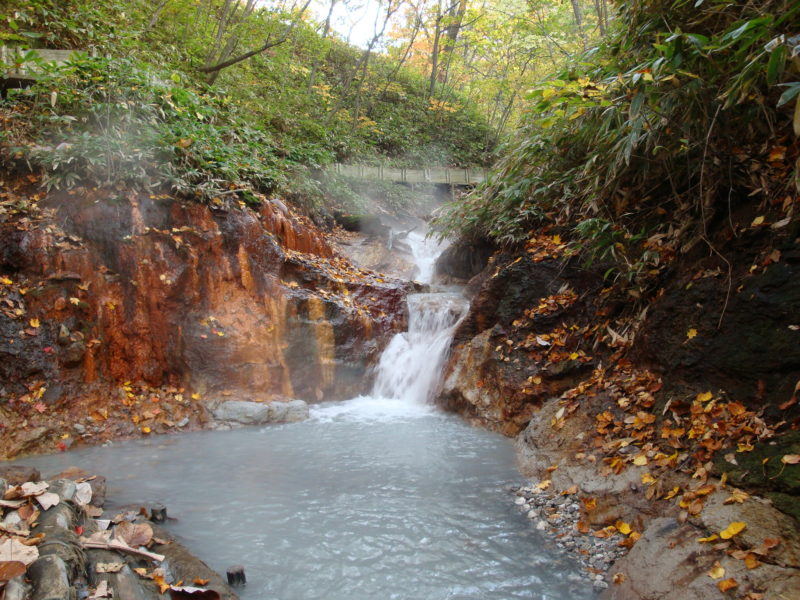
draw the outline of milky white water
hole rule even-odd
[[[168,527],[194,552],[220,573],[232,564],[244,564],[249,584],[240,592],[243,600],[445,600],[578,599],[594,597],[575,565],[535,531],[528,520],[515,509],[505,485],[518,481],[511,444],[504,437],[467,426],[459,418],[436,411],[427,401],[438,380],[448,343],[467,303],[456,293],[417,294],[409,297],[409,331],[395,337],[381,357],[372,394],[345,402],[316,405],[307,422],[221,432],[205,432],[119,443],[107,448],[88,448],[57,455],[31,458],[21,462],[39,467],[46,476],[73,465],[108,476],[110,500],[117,505],[162,502],[176,519]]]

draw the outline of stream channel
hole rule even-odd
[[[243,600],[357,600],[578,599],[595,597],[574,563],[547,541],[515,507],[506,486],[520,482],[511,443],[502,436],[466,425],[460,418],[440,412],[427,402],[437,382],[454,327],[468,307],[459,290],[409,296],[409,331],[395,336],[381,357],[372,394],[347,401],[312,405],[311,419],[300,423],[146,439],[21,460],[49,475],[73,465],[108,477],[109,506],[163,502],[173,518],[167,527],[197,555],[220,573],[234,563],[244,565],[249,583],[239,590]],[[429,281],[438,245],[413,232],[408,241],[420,270],[417,278]]]

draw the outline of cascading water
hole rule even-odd
[[[427,402],[434,390],[456,325],[466,312],[468,305],[464,298],[459,294],[434,293],[409,295],[408,299],[409,321],[408,331],[395,336],[384,351],[379,362],[373,395],[379,398],[396,399],[414,403]]]
[[[409,297],[410,330],[395,337],[381,358],[373,395],[314,407],[310,421],[285,425],[160,437],[25,459],[24,463],[39,467],[46,476],[72,466],[107,475],[110,500],[118,505],[164,503],[176,520],[168,524],[173,533],[213,568],[222,573],[231,564],[244,564],[249,582],[240,592],[242,600],[584,600],[595,596],[573,563],[542,537],[514,507],[502,486],[518,479],[511,444],[501,436],[468,426],[456,417],[438,412],[426,400],[436,384],[452,331],[467,305],[457,293],[418,294]]]

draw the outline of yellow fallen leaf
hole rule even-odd
[[[152,433],[151,432],[151,428],[147,426],[146,426],[142,428],[142,432],[146,434]]]
[[[197,393],[193,393],[192,392],[191,397],[194,400],[198,400],[201,398],[201,394]]]
[[[76,306],[80,304],[80,299],[76,297],[70,297],[69,300],[71,304],[76,305]]]
[[[551,480],[545,480],[540,482],[540,483],[536,485],[536,488],[540,490],[544,490],[548,488],[551,484]]]
[[[690,339],[691,339],[697,336],[698,333],[696,329],[692,328],[688,330],[687,334],[687,338]]]
[[[641,480],[642,484],[648,485],[652,484],[656,482],[656,479],[649,472],[647,473],[643,473],[641,476]]]
[[[725,571],[724,566],[723,568],[717,560],[715,562],[710,571],[708,571],[708,575],[713,579],[720,579],[725,576]]]
[[[697,539],[697,542],[702,543],[707,543],[715,541],[720,538],[715,534],[711,534],[710,536]]]
[[[618,531],[624,535],[626,535],[630,534],[632,530],[630,525],[628,523],[622,522],[618,522],[616,525]]]
[[[542,383],[542,379],[539,375],[535,375],[532,380],[534,384],[538,385]]]
[[[710,391],[709,392],[705,392],[697,394],[696,399],[697,402],[704,403],[712,399],[713,395]]]
[[[626,579],[626,577],[623,573],[619,572],[614,574],[612,579],[613,583],[617,585],[623,583]]]
[[[560,236],[561,235],[554,235],[552,239],[553,243],[556,244],[561,244],[562,242]]]
[[[575,352],[574,352],[570,354],[570,360],[575,360],[579,358],[579,354]]]
[[[738,584],[734,578],[730,578],[719,582],[717,585],[719,590],[724,593],[730,590],[738,587]]]
[[[755,227],[759,226],[763,224],[765,220],[764,216],[758,216],[751,222],[751,227]]]
[[[746,522],[732,522],[724,530],[720,532],[720,537],[723,539],[729,539],[733,537],[742,531],[746,528]]]
[[[13,283],[12,280],[6,277],[0,277],[0,283],[4,284],[5,285],[10,285]]]
[[[644,466],[648,464],[648,460],[646,456],[643,454],[639,454],[634,458],[633,463],[635,465],[640,466]]]
[[[35,318],[31,318],[33,319],[30,319],[29,323],[32,328],[38,328],[40,327],[40,323],[39,319]]]
[[[788,454],[790,455],[785,455],[781,457],[781,462],[788,465],[793,465],[800,464],[800,455],[796,454]]]

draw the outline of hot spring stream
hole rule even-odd
[[[240,592],[243,600],[310,600],[581,599],[595,596],[575,566],[533,528],[532,523],[516,510],[505,485],[519,481],[510,440],[468,425],[431,407],[426,401],[439,376],[441,364],[455,324],[467,307],[459,293],[418,294],[409,298],[410,330],[395,337],[382,356],[372,394],[345,402],[315,405],[308,421],[292,424],[154,438],[25,459],[19,462],[38,467],[47,476],[73,465],[107,476],[109,500],[113,505],[163,503],[175,519],[167,527],[201,558],[220,573],[233,564],[244,564],[249,583]]]

